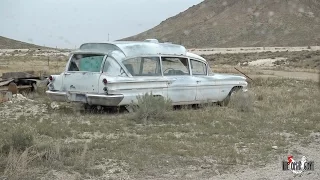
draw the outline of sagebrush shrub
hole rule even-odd
[[[155,120],[160,121],[164,120],[168,118],[167,113],[168,115],[168,111],[172,110],[172,104],[171,100],[166,99],[161,96],[155,96],[151,93],[147,93],[141,96],[137,96],[137,102],[136,104],[132,104],[131,106],[135,114],[134,115],[134,120],[137,122],[142,123],[140,122],[146,123],[151,120]]]
[[[19,128],[11,133],[9,137],[3,145],[2,148],[2,152],[6,153],[10,153],[9,152],[11,148],[18,152],[20,152],[24,151],[28,148],[32,146],[34,143],[34,139],[33,135],[29,132],[23,129],[24,128]]]
[[[247,112],[253,111],[254,107],[254,103],[253,94],[250,92],[244,92],[240,90],[236,92],[232,95],[230,103],[231,107],[232,107],[238,110],[238,111]]]

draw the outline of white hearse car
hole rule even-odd
[[[64,71],[59,75],[50,75],[49,80],[48,89],[45,93],[54,101],[80,102],[86,105],[97,106],[115,107],[124,106],[137,102],[137,96],[147,93],[151,93],[156,96],[161,96],[172,101],[173,105],[178,105],[199,104],[205,102],[215,102],[222,105],[227,105],[233,91],[241,89],[246,92],[247,86],[246,78],[242,76],[236,75],[220,74],[212,72],[207,61],[203,58],[195,54],[188,52],[184,46],[168,43],[160,43],[155,40],[149,41],[137,42],[133,41],[129,42],[119,41],[104,43],[86,43],[81,45],[79,49],[71,53],[70,57]]]

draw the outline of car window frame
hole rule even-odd
[[[127,57],[122,60],[121,61],[121,66],[123,66],[124,67],[126,72],[128,76],[133,77],[161,77],[163,76],[162,69],[161,56],[157,55],[142,55],[138,56],[133,56]],[[133,76],[129,71],[128,73],[126,66],[125,68],[124,62],[131,59],[140,58],[153,58],[151,57],[155,57],[159,58],[159,63],[160,73],[159,75],[149,76]]]
[[[120,64],[119,62],[115,57],[108,55],[106,55],[105,60],[104,58],[103,64],[101,68],[101,74],[105,73],[104,70],[104,68],[108,58],[110,58],[114,60],[114,62],[118,64],[121,70],[122,68],[123,72],[124,70],[125,76],[113,76],[116,77],[129,77],[132,75],[128,72],[127,71],[123,66],[121,62]]]
[[[185,56],[178,56],[166,55],[162,55],[160,56],[161,60],[161,68],[162,76],[165,77],[180,76],[182,77],[191,76],[192,74],[190,65],[190,61],[189,57]],[[162,58],[182,58],[187,59],[188,67],[188,71],[190,72],[186,75],[176,75],[168,76],[164,75],[163,66],[163,62]]]
[[[65,73],[100,73],[101,75],[102,71],[103,67],[104,67],[104,63],[106,59],[108,56],[106,54],[98,53],[82,52],[78,53],[72,53],[69,58],[68,62],[65,68]],[[82,55],[80,54],[85,55],[99,55],[104,56],[101,64],[99,72],[85,71],[70,71],[69,68],[70,67],[72,58],[76,55]]]
[[[193,76],[208,76],[208,66],[207,62],[204,62],[204,61],[193,58],[189,58],[190,67],[192,75]],[[205,65],[205,74],[199,74],[201,75],[197,74],[193,74],[192,67],[191,68],[192,62],[190,61],[194,61],[202,63]]]
[[[189,73],[189,77],[190,76],[193,76],[191,66],[191,59],[202,62],[203,63],[206,65],[206,75],[203,76],[208,76],[208,66],[209,68],[208,62],[197,58],[188,56],[180,55],[164,55],[160,54],[158,55],[147,55],[133,56],[127,57],[122,59],[121,62],[118,62],[121,66],[122,67],[124,68],[126,72],[129,77],[136,77],[138,76],[133,76],[128,72],[123,63],[123,61],[134,58],[143,57],[159,57],[160,59],[160,66],[161,76],[164,77],[171,77],[169,76],[164,76],[163,72],[163,68],[162,57],[182,58],[186,58],[188,60],[188,64],[189,68],[188,67]],[[177,76],[181,76],[183,77],[188,76],[188,75],[174,75]],[[144,76],[139,76],[142,77]]]

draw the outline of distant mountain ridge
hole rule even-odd
[[[0,37],[0,49],[21,49],[38,48],[47,48],[45,47],[44,47],[28,43],[23,42],[21,41],[15,40],[1,36]]]
[[[251,46],[255,47],[272,46],[311,46],[320,45],[320,0],[206,0],[197,5],[191,7],[187,10],[179,14],[164,21],[157,26],[149,30],[134,36],[122,39],[123,40],[142,40],[150,38],[156,38],[162,41],[167,41],[182,44],[190,48],[221,47],[247,47]]]

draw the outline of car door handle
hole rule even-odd
[[[64,73],[64,75],[71,75],[71,73]]]
[[[197,82],[196,80],[197,83],[202,82],[198,80]]]

